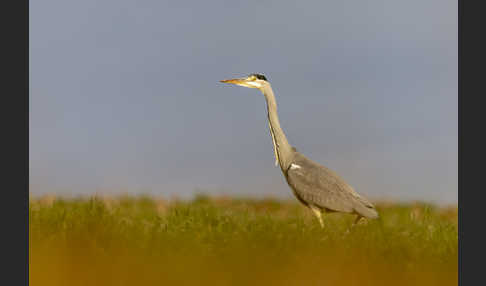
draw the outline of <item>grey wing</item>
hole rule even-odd
[[[351,213],[354,212],[366,217],[376,217],[377,215],[373,205],[367,200],[354,191],[352,187],[350,186],[334,172],[315,162],[299,154],[294,158],[294,162],[289,168],[286,175],[287,181],[297,197],[306,204],[311,204],[327,210]]]

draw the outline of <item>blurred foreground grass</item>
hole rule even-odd
[[[350,229],[354,216],[334,213],[325,217],[326,227],[323,231],[310,212],[295,201],[290,201],[214,198],[200,196],[191,201],[173,201],[144,197],[57,199],[49,197],[29,200],[29,263],[30,285],[335,285],[457,285],[458,248],[457,207],[441,208],[425,204],[376,204],[381,216],[379,220],[362,223]]]

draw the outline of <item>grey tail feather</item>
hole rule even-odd
[[[375,208],[373,204],[365,198],[358,195],[359,197],[358,201],[359,201],[355,206],[355,211],[362,216],[368,218],[374,219],[379,217],[378,213]]]
[[[367,218],[374,219],[379,217],[378,212],[373,208],[375,207],[362,205],[361,206],[357,206],[355,209],[356,212],[360,215]]]

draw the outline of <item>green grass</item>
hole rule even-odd
[[[146,197],[93,198],[65,199],[31,199],[29,209],[29,263],[30,285],[375,285],[457,285],[458,234],[457,229],[457,207],[441,208],[427,204],[376,204],[381,219],[361,223],[351,229],[354,215],[333,213],[325,216],[325,230],[321,229],[318,222],[311,212],[295,201],[212,198],[200,195],[192,201],[168,201]]]

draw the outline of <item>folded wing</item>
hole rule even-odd
[[[292,163],[286,173],[286,178],[288,183],[300,201],[306,204],[310,204],[329,211],[334,211],[350,213],[356,213],[362,216],[375,219],[378,215],[373,205],[365,198],[356,193],[353,188],[349,185],[333,171],[307,158],[300,153],[296,152]]]

